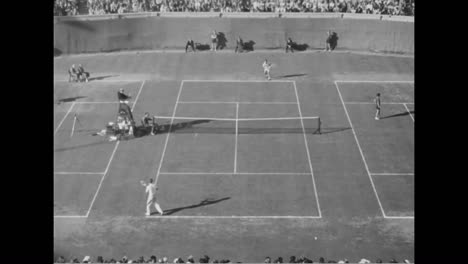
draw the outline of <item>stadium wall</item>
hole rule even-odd
[[[54,17],[54,54],[71,54],[105,52],[127,50],[163,50],[184,49],[187,38],[191,37],[196,43],[209,44],[209,34],[214,28],[217,32],[224,33],[226,40],[227,49],[234,49],[237,36],[241,36],[245,42],[254,41],[254,49],[273,49],[284,48],[286,38],[291,37],[297,44],[307,44],[310,49],[325,49],[326,31],[331,30],[336,32],[339,36],[337,50],[371,51],[376,52],[414,54],[414,24],[413,19],[404,19],[396,17],[389,19],[378,16],[359,15],[351,17],[331,16],[287,16],[282,17],[274,16],[232,15],[224,17],[204,15],[199,16],[169,15],[160,16],[156,14],[144,15],[130,14],[124,15],[61,17]]]

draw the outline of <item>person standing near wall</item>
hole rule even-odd
[[[210,35],[211,39],[211,49],[212,51],[216,51],[217,43],[217,32],[214,30],[213,29],[211,36]]]

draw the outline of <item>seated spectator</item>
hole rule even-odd
[[[90,75],[88,71],[87,73],[82,66],[83,65],[79,64],[77,70],[77,76],[79,81],[84,81],[88,82],[89,81],[88,79]]]
[[[388,262],[391,263],[398,263],[398,261],[393,258]]]
[[[282,257],[278,257],[274,262],[275,263],[283,263],[283,258]]]
[[[357,263],[360,264],[365,264],[372,263],[368,260],[363,258],[364,259],[362,259]]]
[[[187,53],[189,47],[191,48],[194,53],[196,50],[194,42],[191,38],[189,38],[186,44],[185,51]]]
[[[377,259],[376,262],[377,263],[383,263],[381,259]]]
[[[242,40],[240,36],[239,36],[237,40],[236,39],[236,44],[235,53],[239,52],[243,52],[244,46],[243,40]]]
[[[264,263],[271,263],[271,261],[270,257],[266,257],[264,261]]]
[[[194,259],[192,255],[191,254],[188,258],[186,263],[195,263]]]
[[[294,50],[294,43],[291,38],[289,38],[287,39],[286,48],[286,54],[288,51],[289,49],[293,54]]]
[[[71,82],[75,82],[78,81],[78,71],[74,64],[73,64],[71,68],[68,70],[69,76],[69,80],[67,81]]]
[[[296,257],[294,256],[290,256],[290,259],[288,263],[296,263]]]
[[[57,259],[56,263],[66,263],[66,261],[64,257],[62,256],[61,256]]]
[[[102,256],[98,256],[96,260],[96,263],[104,263],[103,257]]]
[[[199,259],[199,263],[209,263],[210,258],[206,255],[204,255],[204,257]]]
[[[82,262],[83,263],[91,263],[90,256],[85,256]]]

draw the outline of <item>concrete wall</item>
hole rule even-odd
[[[224,33],[227,40],[227,49],[234,49],[236,37],[240,35],[246,43],[251,40],[255,41],[254,49],[272,49],[284,47],[286,37],[290,37],[299,44],[308,44],[310,49],[321,49],[325,47],[326,32],[330,29],[338,33],[339,40],[337,49],[414,54],[414,23],[410,21],[397,21],[385,19],[362,17],[349,19],[338,17],[271,17],[204,17],[138,16],[121,16],[115,15],[99,19],[90,19],[81,17],[55,18],[54,25],[54,52],[61,54],[69,54],[102,52],[122,50],[139,50],[182,49],[188,37],[192,37],[194,41],[205,44],[209,44],[209,36],[212,29]]]

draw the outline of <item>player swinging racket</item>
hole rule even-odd
[[[148,193],[146,210],[146,214],[144,215],[148,216],[152,213],[151,212],[150,208],[152,204],[154,204],[156,209],[159,213],[161,215],[163,215],[163,211],[157,202],[156,197],[156,192],[158,189],[155,183],[153,183],[153,179],[151,179],[150,178],[149,183],[144,183],[144,181],[140,181],[141,184],[146,188],[145,192]]]
[[[375,120],[379,120],[380,118],[381,110],[381,106],[380,93],[377,93],[376,98],[374,100],[376,108],[376,111]]]
[[[270,71],[270,70],[272,66],[272,64],[267,61],[267,59],[264,60],[266,61],[264,61],[262,66],[263,66],[265,77],[269,80],[271,80]]]

